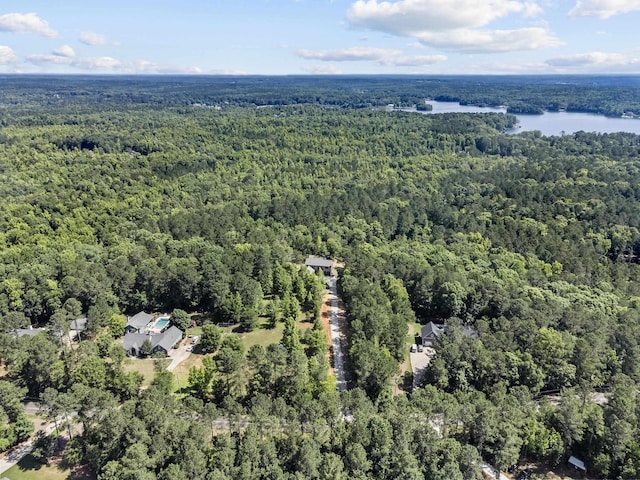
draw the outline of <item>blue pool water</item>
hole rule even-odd
[[[170,318],[168,317],[159,317],[156,321],[152,328],[155,330],[161,330],[166,327],[170,320]]]

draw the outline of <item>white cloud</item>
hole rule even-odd
[[[547,30],[539,27],[533,27],[513,30],[484,30],[458,29],[445,32],[425,32],[415,36],[423,45],[450,51],[462,51],[470,53],[486,53],[530,50],[561,46],[562,42]]]
[[[27,62],[37,65],[69,65],[73,63],[73,59],[68,57],[51,54],[35,54],[27,56]]]
[[[347,14],[347,18],[352,26],[365,29],[381,31],[401,36],[413,36],[420,33],[455,29],[480,27],[488,24],[494,20],[516,13],[531,17],[542,12],[541,7],[533,2],[524,2],[512,0],[461,0],[457,1],[445,0],[400,0],[396,2],[371,0],[358,0],[352,5]]]
[[[618,72],[636,72],[640,71],[640,58],[630,57],[626,55],[617,53],[591,52],[579,54],[557,57],[546,60],[546,64],[550,66],[566,70],[595,71]]]
[[[317,65],[313,66],[304,67],[303,70],[307,73],[317,75],[336,75],[344,73],[334,65]]]
[[[640,9],[640,0],[578,0],[574,8],[568,14],[573,17],[596,17],[604,19],[617,15],[632,12]]]
[[[122,61],[108,56],[104,56],[100,57],[93,57],[79,58],[72,63],[74,67],[86,70],[111,71],[117,71],[123,68],[125,65]]]
[[[445,61],[447,57],[443,55],[421,56],[403,56],[402,51],[394,49],[373,48],[365,47],[352,47],[347,49],[313,51],[311,50],[301,50],[296,53],[300,56],[305,59],[329,62],[364,61],[374,61],[381,65],[389,66],[410,67],[429,65]]]
[[[75,52],[71,46],[67,45],[63,45],[53,51],[53,55],[70,58],[75,56]]]
[[[542,7],[536,2],[508,0],[404,0],[391,1],[359,0],[352,5],[346,15],[352,27],[378,31],[394,35],[418,39],[422,45],[449,51],[480,52],[501,52],[527,50],[559,46],[563,43],[544,26],[505,30],[481,29],[495,20],[515,14],[525,17],[533,17],[543,13]]]
[[[317,51],[307,50],[298,50],[297,55],[305,59],[310,59],[324,61],[335,61],[339,62],[348,61],[378,61],[392,56],[401,54],[401,50],[361,47],[351,47],[351,48],[332,50],[321,50]]]
[[[157,73],[164,74],[198,74],[203,73],[200,67],[192,66],[177,66],[165,65],[143,60],[133,62],[127,69],[132,69],[134,73],[143,74],[153,74]]]
[[[14,51],[10,47],[6,46],[0,46],[0,65],[4,65],[16,63],[19,61]]]
[[[446,55],[431,55],[427,56],[404,56],[385,59],[380,62],[385,65],[389,65],[401,67],[410,67],[425,66],[443,62],[447,60]]]
[[[51,38],[54,38],[58,36],[57,32],[50,28],[47,21],[43,20],[35,13],[11,13],[0,15],[0,31],[3,31],[20,34],[36,34]]]
[[[80,34],[79,41],[87,45],[94,46],[115,45],[119,45],[119,43],[110,40],[104,35],[89,31],[85,31]]]
[[[541,62],[539,63],[525,62],[527,63],[498,63],[486,64],[470,65],[465,72],[459,72],[461,73],[486,75],[488,71],[494,74],[515,74],[517,75],[537,73],[542,74],[549,74],[549,65]]]
[[[132,62],[126,62],[107,56],[78,58],[70,56],[63,56],[55,53],[53,54],[37,54],[28,56],[26,62],[41,66],[68,66],[79,70],[88,71],[95,71],[119,73],[146,74],[198,74],[203,72],[199,67],[191,66],[176,66],[159,64],[144,60],[140,60]]]

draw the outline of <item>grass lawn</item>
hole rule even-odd
[[[200,326],[197,326],[187,329],[186,334],[187,336],[191,336],[196,335],[201,336],[202,334],[202,327]]]
[[[285,323],[279,322],[274,329],[266,328],[266,319],[264,319],[264,323],[257,329],[251,332],[243,332],[238,334],[246,349],[248,351],[251,346],[256,345],[261,345],[265,347],[273,343],[277,344],[281,341]],[[301,330],[301,336],[307,330],[313,327],[313,323],[302,320],[297,322],[298,329]]]
[[[202,364],[203,355],[191,354],[187,359],[178,365],[174,371],[174,386],[173,384],[174,392],[182,389],[186,389],[188,385],[188,375],[190,367],[200,367]]]
[[[67,468],[62,468],[57,465],[44,465],[36,461],[31,455],[27,455],[16,465],[0,475],[11,480],[94,480],[95,476],[88,474],[77,474]]]
[[[420,333],[423,324],[417,323],[413,323],[409,322],[408,325],[408,330],[406,342],[405,346],[406,346],[405,358],[404,362],[400,364],[399,369],[399,375],[397,376],[401,376],[406,372],[412,371],[409,354],[410,345],[414,343],[415,335]]]
[[[152,358],[144,359],[129,358],[125,360],[124,369],[126,372],[137,371],[141,373],[144,377],[143,386],[148,386],[154,378],[154,363],[156,360],[162,362],[165,369],[169,364],[171,359],[150,359]]]

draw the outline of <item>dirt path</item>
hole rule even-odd
[[[320,314],[320,320],[326,339],[328,345],[331,346],[332,344],[331,329],[330,323],[331,319],[331,292],[327,289],[325,292],[322,302]],[[329,348],[326,355],[330,362],[330,374],[335,375],[333,367],[332,349]]]
[[[345,318],[344,307],[337,294],[337,278],[333,276],[325,278],[329,289],[328,299],[330,303],[330,328],[332,351],[332,361],[334,373],[336,380],[336,385],[339,391],[345,390],[347,387],[346,371],[345,364],[347,357],[346,322]]]

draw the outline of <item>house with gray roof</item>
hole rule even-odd
[[[174,326],[172,326],[164,332],[156,334],[150,333],[129,332],[125,334],[122,345],[129,355],[138,357],[141,353],[142,347],[145,341],[149,341],[151,348],[151,354],[161,353],[168,354],[171,349],[182,340],[183,331]]]
[[[422,342],[423,346],[432,346],[432,345],[436,338],[443,334],[445,331],[444,325],[432,323],[431,321],[421,328],[421,334]]]
[[[334,260],[320,257],[308,257],[305,261],[305,266],[308,268],[312,268],[315,272],[322,271],[326,275],[331,275],[331,271],[333,266],[333,261]]]
[[[154,319],[153,315],[143,311],[138,313],[132,317],[128,318],[125,328],[125,333],[144,333],[145,330],[148,324]]]
[[[145,341],[149,340],[153,349],[152,339],[154,335],[147,334],[143,333],[133,332],[127,332],[124,337],[123,342],[123,347],[129,355],[134,356],[139,356],[141,353],[142,347]]]
[[[161,352],[168,355],[171,348],[172,348],[182,340],[183,332],[175,326],[171,326],[171,327],[162,333],[154,336],[155,345],[152,341],[153,346],[152,353],[159,353]]]
[[[437,324],[430,322],[422,327],[421,332],[422,345],[426,347],[432,347],[434,342],[438,337],[447,332],[447,326],[442,324]],[[464,325],[462,328],[462,335],[465,337],[474,338],[478,338],[478,334],[475,329],[468,325]]]

